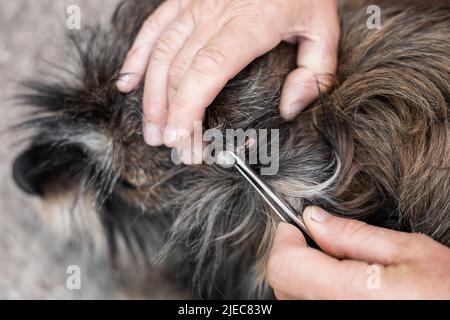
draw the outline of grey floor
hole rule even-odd
[[[130,283],[110,274],[105,257],[86,254],[82,249],[72,245],[48,229],[35,212],[32,199],[25,196],[14,184],[11,178],[11,165],[14,157],[25,145],[17,143],[19,136],[1,133],[0,138],[0,212],[0,299],[92,299],[153,298],[160,299],[181,297],[177,289],[157,274],[146,276],[136,283]],[[13,98],[19,89],[18,81],[38,75],[47,68],[46,60],[64,64],[59,51],[64,43],[66,9],[68,5],[78,5],[81,10],[82,26],[107,21],[118,0],[13,0],[0,0],[0,131],[4,131],[9,125],[20,122],[23,110],[15,105]],[[79,265],[81,269],[81,290],[70,290],[66,288],[67,268],[71,264]]]

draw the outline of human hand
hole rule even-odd
[[[134,90],[145,75],[145,85],[143,102],[144,114],[144,134],[147,144],[154,146],[165,144],[170,147],[180,146],[184,140],[192,134],[195,121],[202,121],[205,110],[227,83],[252,61],[275,47],[282,41],[299,44],[297,68],[288,76],[282,94],[280,110],[284,118],[291,119],[318,97],[317,83],[320,83],[321,90],[325,90],[329,84],[330,79],[329,75],[334,73],[337,65],[337,51],[339,36],[339,24],[337,0],[310,1],[306,0],[168,0],[161,5],[145,22],[128,54],[121,71],[121,76],[117,84],[119,90],[126,93]]]
[[[304,220],[314,239],[324,252],[307,247],[302,234],[293,226],[283,223],[278,226],[268,264],[268,280],[274,289],[277,298],[282,299],[450,299],[450,249],[422,234],[412,234],[390,230],[368,225],[359,221],[335,217],[316,207],[308,207],[303,214]]]

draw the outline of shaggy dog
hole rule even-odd
[[[278,219],[260,197],[235,170],[213,165],[181,166],[171,162],[170,150],[164,147],[154,148],[145,145],[142,133],[142,103],[143,85],[131,94],[120,94],[115,85],[121,65],[143,21],[157,6],[159,1],[125,1],[117,9],[108,28],[93,30],[81,37],[72,36],[80,63],[79,73],[67,75],[65,82],[37,81],[28,83],[29,92],[22,96],[23,103],[34,107],[31,118],[18,127],[33,131],[30,147],[16,160],[13,171],[17,182],[26,192],[41,197],[44,216],[64,232],[79,235],[79,240],[110,251],[112,264],[120,270],[134,264],[162,265],[176,275],[196,298],[271,298],[273,293],[264,280],[265,264]],[[279,129],[280,145],[279,155],[280,169],[277,175],[264,178],[300,213],[308,205],[318,205],[335,214],[363,220],[374,225],[411,232],[421,232],[448,246],[450,242],[450,141],[449,118],[450,88],[450,6],[427,8],[391,6],[382,8],[382,27],[379,31],[367,28],[367,5],[347,5],[341,8],[342,34],[339,50],[339,65],[333,87],[291,123],[282,122],[278,110],[281,89],[286,75],[295,68],[296,47],[283,44],[255,61],[230,82],[208,109],[204,124],[205,128]]]

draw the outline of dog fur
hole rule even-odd
[[[131,257],[133,264],[164,265],[190,290],[194,298],[270,298],[273,294],[264,279],[267,257],[278,218],[237,172],[214,165],[182,166],[172,164],[169,149],[145,146],[142,133],[142,87],[129,94],[120,94],[114,85],[121,65],[142,23],[161,1],[135,1],[121,3],[107,28],[97,28],[80,37],[71,35],[79,58],[79,73],[67,75],[65,82],[33,81],[26,83],[30,91],[22,96],[22,104],[34,106],[31,118],[18,127],[33,132],[30,147],[15,161],[14,174],[17,182],[25,190],[42,198],[46,208],[42,211],[65,232],[77,232],[84,241],[109,250],[113,265],[123,271]],[[254,62],[228,83],[207,111],[204,128],[280,129],[280,172],[275,176],[266,176],[266,182],[277,190],[299,213],[308,205],[318,205],[335,214],[358,219],[391,229],[424,233],[446,245],[450,246],[450,141],[449,118],[450,88],[450,7],[446,5],[421,8],[390,5],[383,8],[382,30],[368,30],[366,6],[359,4],[345,4],[341,11],[342,35],[339,48],[339,66],[331,89],[292,122],[284,123],[278,112],[281,88],[288,73],[295,68],[296,47],[283,44]]]

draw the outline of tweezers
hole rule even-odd
[[[295,210],[292,209],[290,205],[274,192],[246,163],[233,152],[227,151],[233,158],[235,167],[240,173],[254,188],[269,206],[279,217],[282,221],[293,225],[299,229],[303,234],[309,246],[316,248],[319,248],[312,238],[312,237],[302,217],[295,214]]]

